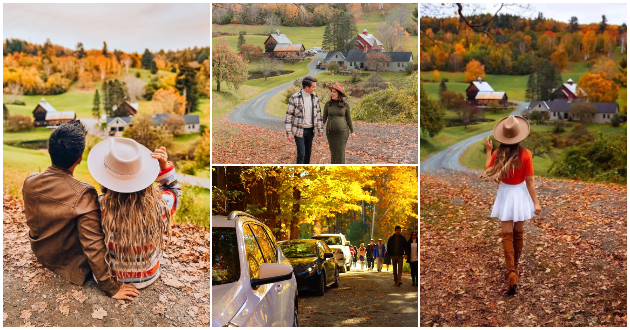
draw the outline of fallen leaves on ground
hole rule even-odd
[[[213,132],[213,144],[212,155],[214,163],[223,164],[294,164],[296,160],[296,147],[295,142],[287,142],[283,130],[273,130],[260,126],[242,124],[233,122],[225,118],[215,120],[221,126],[215,125]],[[346,151],[346,163],[351,164],[416,164],[418,160],[418,125],[357,123],[353,123],[356,135],[356,140],[348,139]],[[314,136],[312,151],[311,164],[330,164],[330,153],[326,136],[321,137]]]
[[[44,312],[47,306],[47,303],[45,302],[37,302],[31,306],[32,311],[40,313]]]
[[[23,310],[21,313],[20,318],[24,320],[25,322],[29,319],[32,314],[30,310]]]
[[[77,290],[72,292],[72,297],[81,303],[83,303],[87,298],[83,293],[82,291]]]
[[[543,213],[525,223],[524,247],[519,269],[521,273],[518,292],[515,296],[506,296],[505,265],[498,220],[489,218],[498,185],[481,180],[478,173],[470,173],[445,171],[434,176],[421,175],[421,223],[420,284],[422,300],[421,326],[626,326],[627,306],[627,249],[627,186],[579,182],[535,177],[535,183]]]
[[[95,310],[94,310],[92,314],[91,313],[92,318],[98,319],[101,320],[106,316],[108,315],[107,310],[106,312],[103,308],[99,308]]]

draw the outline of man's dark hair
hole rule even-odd
[[[306,87],[311,87],[312,83],[319,81],[315,78],[310,76],[307,76],[302,79],[302,84],[303,88]]]
[[[395,230],[401,229],[402,230],[401,226],[397,226],[396,225]]]
[[[73,120],[69,122],[61,125],[50,135],[48,146],[48,150],[53,165],[65,169],[70,168],[82,155],[85,149],[85,139],[87,131],[82,123],[78,120]]]

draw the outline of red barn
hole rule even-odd
[[[566,99],[569,101],[582,98],[587,99],[587,93],[576,84],[575,84],[570,77],[566,83],[565,83],[559,88],[553,90],[552,93],[554,99]]]
[[[362,33],[358,35],[354,38],[349,40],[353,47],[359,49],[383,49],[383,44],[371,34],[368,33],[367,29],[364,29]]]

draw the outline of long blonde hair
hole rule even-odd
[[[518,143],[513,145],[500,144],[497,150],[497,155],[493,165],[482,173],[482,177],[489,178],[498,183],[502,179],[508,177],[510,173],[516,169],[520,168],[522,164],[520,156],[523,148]]]
[[[114,260],[120,262],[137,262],[137,254],[141,257],[140,261],[149,264],[154,253],[160,254],[165,249],[166,243],[163,238],[163,233],[170,232],[170,221],[171,215],[166,202],[163,198],[161,190],[156,185],[152,184],[141,191],[130,193],[120,193],[107,189],[103,189],[104,193],[101,203],[102,219],[102,226],[105,237],[106,255],[106,263],[110,265],[110,243],[113,238]],[[115,275],[120,278],[126,276],[122,271]]]

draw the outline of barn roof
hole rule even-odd
[[[339,53],[345,59],[347,59],[349,51],[329,51],[326,55],[325,59],[328,60],[336,53]]]
[[[192,115],[188,114],[182,116],[184,120],[186,125],[194,124],[198,124],[200,123],[199,116],[197,115]],[[153,121],[155,125],[162,125],[163,123],[170,115],[169,113],[160,113],[162,114],[157,114],[153,116]]]
[[[292,42],[284,34],[280,34],[274,33],[275,34],[270,34],[270,37],[274,39],[277,43],[284,43],[291,44]]]
[[[57,110],[49,103],[45,101],[45,97],[44,99],[43,97],[38,105],[39,106],[41,106],[45,111],[50,112],[57,112]]]
[[[472,81],[472,85],[473,83],[479,91],[480,92],[494,92],[493,88],[486,82],[484,81]]]
[[[500,100],[507,94],[504,92],[478,92],[476,95],[475,99],[478,100]]]
[[[274,48],[274,52],[283,51],[300,51],[303,47],[303,45],[301,44],[296,44],[278,43]]]
[[[74,111],[65,111],[61,112],[53,111],[48,111],[46,115],[45,120],[63,120],[67,119],[71,120],[76,118],[76,115]]]

